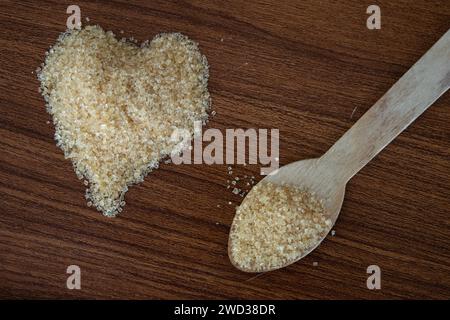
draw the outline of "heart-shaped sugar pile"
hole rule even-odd
[[[140,47],[126,40],[117,40],[112,32],[106,32],[98,26],[88,26],[83,29],[66,32],[49,52],[39,76],[42,92],[55,125],[57,145],[63,150],[66,158],[71,159],[78,177],[87,179],[89,186],[86,193],[89,205],[93,205],[107,216],[113,216],[122,210],[124,195],[129,185],[142,181],[146,174],[158,165],[159,161],[173,150],[178,143],[170,138],[175,129],[194,131],[194,121],[207,119],[210,97],[207,89],[208,73],[207,59],[200,53],[196,44],[183,35],[176,33],[160,34],[149,43],[145,43]]]

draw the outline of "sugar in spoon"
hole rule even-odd
[[[396,137],[417,118],[443,94],[450,88],[450,29],[366,112],[321,158],[310,159],[294,162],[282,167],[272,174],[265,177],[261,182],[269,182],[273,184],[286,184],[300,187],[313,193],[323,200],[324,214],[331,222],[328,232],[335,223],[341,210],[347,182]],[[325,237],[326,233],[307,250],[298,254],[294,259],[286,261],[276,266],[259,266],[258,269],[244,266],[231,255],[234,244],[234,233],[240,223],[239,214],[235,214],[228,243],[228,253],[232,264],[240,270],[248,272],[265,272],[285,267],[303,258],[317,247]]]

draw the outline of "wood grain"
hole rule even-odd
[[[349,183],[335,236],[330,236],[317,250],[300,262],[284,269],[256,277],[234,270],[227,257],[227,238],[234,211],[241,198],[226,190],[227,166],[188,165],[180,166],[164,164],[141,184],[131,188],[126,197],[127,206],[119,218],[108,219],[85,205],[83,186],[53,141],[54,132],[33,72],[44,59],[44,53],[65,28],[66,9],[73,1],[4,1],[0,2],[0,58],[2,65],[0,76],[0,205],[0,298],[188,298],[265,298],[269,299],[336,298],[429,298],[448,299],[450,295],[450,161],[450,94],[446,94],[356,176]],[[181,31],[199,43],[211,66],[209,87],[217,115],[208,125],[215,128],[280,128],[280,164],[320,156],[450,28],[450,5],[446,0],[377,1],[382,13],[382,30],[367,30],[365,10],[373,1],[280,1],[266,2],[244,1],[77,1],[84,16],[106,28],[143,41],[162,31]],[[66,267],[73,264],[80,265],[82,272],[82,290],[66,289]],[[366,268],[374,263],[382,269],[382,289],[373,291],[366,288]],[[234,166],[234,173],[258,175],[259,166]]]

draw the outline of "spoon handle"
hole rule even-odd
[[[416,119],[450,87],[450,30],[449,30],[413,65],[391,88],[321,157],[320,162],[327,168],[339,176],[334,178],[345,183],[362,168],[398,135]]]

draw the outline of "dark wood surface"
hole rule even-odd
[[[240,272],[230,265],[227,255],[227,238],[235,207],[241,199],[226,189],[228,176],[226,166],[189,165],[179,166],[165,164],[146,178],[144,183],[131,188],[126,197],[127,205],[120,217],[109,219],[85,205],[83,185],[76,177],[71,166],[53,140],[54,130],[39,93],[34,71],[44,58],[44,53],[65,28],[68,4],[79,4],[83,18],[117,33],[123,29],[125,36],[145,40],[162,31],[181,31],[199,43],[211,66],[209,87],[216,116],[207,126],[217,128],[280,128],[280,164],[322,155],[450,26],[450,4],[447,0],[417,1],[376,1],[381,8],[382,30],[371,31],[366,28],[366,8],[375,1],[180,1],[4,1],[0,1],[0,206],[0,298],[285,298],[289,299],[316,298],[450,298],[450,93],[446,94],[355,177],[350,181],[335,236],[330,235],[320,248],[300,262],[282,270],[257,276]],[[82,290],[67,290],[66,285],[66,267],[79,264],[82,274]],[[376,264],[382,269],[382,290],[368,290],[366,267]],[[259,166],[234,166],[234,173],[258,175]]]

